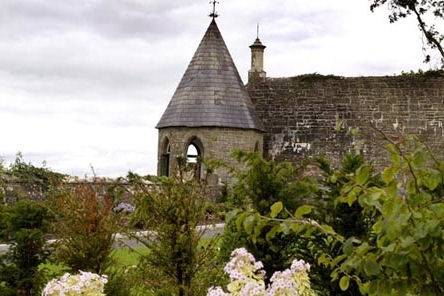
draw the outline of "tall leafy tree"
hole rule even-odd
[[[423,35],[429,48],[437,51],[441,57],[442,66],[444,67],[444,51],[443,47],[444,33],[439,31],[438,26],[442,25],[444,18],[444,0],[371,0],[372,3],[370,8],[373,12],[377,8],[383,5],[387,5],[390,12],[389,19],[391,23],[397,22],[399,20],[411,16],[416,18],[419,28]],[[431,58],[428,53],[426,56],[425,62],[429,62]]]
[[[144,237],[134,236],[141,243],[149,248],[150,252],[142,257],[138,267],[143,277],[144,284],[150,291],[143,295],[155,295],[194,296],[205,295],[208,287],[215,284],[211,275],[217,271],[215,258],[215,240],[202,240],[207,228],[198,228],[199,224],[205,222],[209,191],[205,181],[194,175],[193,167],[183,159],[178,159],[179,167],[177,173],[170,177],[143,177],[132,174],[129,175],[129,181],[132,187],[136,209],[133,215],[134,223],[145,226],[149,230]]]

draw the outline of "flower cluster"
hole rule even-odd
[[[72,296],[76,295],[95,296],[104,296],[104,287],[107,282],[107,276],[103,275],[103,276],[88,272],[82,272],[81,270],[80,274],[74,275],[67,273],[60,278],[51,280],[46,286],[42,292],[42,296]]]
[[[134,212],[135,210],[135,206],[131,204],[123,202],[121,202],[115,207],[113,209],[114,212],[119,213],[130,214]]]
[[[224,291],[221,287],[213,287],[209,289],[207,296],[314,296],[315,294],[311,288],[308,273],[310,265],[302,260],[294,260],[290,269],[274,273],[270,280],[270,285],[266,286],[264,282],[265,273],[262,269],[263,265],[260,261],[256,262],[255,258],[243,248],[232,251],[231,258],[223,270],[230,276],[230,282],[227,287],[228,293]]]

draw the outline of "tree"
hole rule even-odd
[[[245,169],[236,172],[236,182],[231,191],[229,199],[236,207],[226,218],[226,224],[221,246],[220,261],[226,261],[234,249],[240,247],[245,247],[259,260],[265,265],[265,270],[268,275],[288,267],[294,255],[291,250],[294,245],[298,243],[299,239],[293,235],[277,235],[272,239],[267,239],[266,234],[270,229],[269,224],[257,229],[257,237],[249,236],[253,228],[247,227],[249,231],[238,229],[236,221],[240,221],[247,216],[253,210],[262,216],[268,214],[272,205],[277,202],[281,202],[288,211],[292,211],[309,200],[314,200],[318,188],[311,178],[302,176],[303,170],[287,162],[277,162],[265,159],[256,153],[249,153],[238,151],[235,156]],[[253,217],[244,223],[253,227]],[[244,209],[238,209],[239,205]]]
[[[417,20],[419,28],[426,40],[427,45],[432,49],[437,50],[441,57],[442,66],[444,67],[444,51],[442,43],[444,39],[444,34],[438,31],[437,24],[438,20],[443,20],[444,14],[444,0],[371,0],[372,2],[370,9],[373,11],[380,6],[387,4],[390,11],[389,19],[391,23],[393,23],[403,18],[413,15]],[[429,54],[427,54],[424,62],[429,62],[431,58]]]
[[[357,203],[366,211],[375,213],[378,217],[374,221],[371,234],[366,238],[350,238],[344,244],[343,251],[345,256],[338,267],[332,277],[341,277],[342,288],[346,289],[350,280],[356,281],[363,293],[371,295],[444,295],[444,238],[442,230],[444,226],[444,198],[443,194],[444,180],[444,162],[436,157],[429,149],[414,138],[396,142],[386,138],[390,143],[386,146],[392,163],[382,171],[383,186],[376,187],[368,182],[370,176],[361,170],[355,172],[355,177],[342,188],[340,201],[346,200],[351,203]]]
[[[382,5],[387,4],[391,12],[389,16],[390,23],[393,23],[412,14],[416,18],[420,30],[424,36],[429,47],[438,51],[441,56],[442,65],[444,68],[444,51],[442,43],[444,39],[443,33],[439,32],[437,28],[437,25],[434,21],[442,20],[444,13],[444,0],[371,0],[372,2],[370,8],[373,12],[378,7]],[[425,62],[430,62],[430,55],[426,54]]]
[[[113,199],[107,194],[102,194],[95,188],[95,184],[82,183],[73,187],[61,188],[53,192],[49,204],[55,218],[52,229],[58,240],[55,244],[55,255],[59,262],[66,264],[73,272],[78,272],[78,270],[94,272],[95,273],[103,273],[110,264],[112,248],[115,241],[115,233],[119,228],[119,217],[113,213]]]
[[[294,214],[288,213],[280,202],[273,204],[270,215],[262,216],[252,213],[256,219],[248,224],[260,225],[276,223],[267,235],[272,237],[280,233],[312,234],[318,232],[328,235],[328,241],[334,245],[339,242],[342,250],[335,256],[328,252],[318,257],[318,261],[334,270],[331,275],[333,281],[338,281],[341,289],[345,291],[355,284],[363,295],[444,295],[444,238],[442,230],[444,226],[444,162],[431,152],[429,148],[410,136],[396,142],[383,135],[389,143],[387,147],[391,162],[381,173],[381,182],[374,182],[373,173],[365,163],[348,176],[347,181],[341,186],[339,195],[335,200],[336,204],[359,205],[364,216],[371,217],[369,230],[366,235],[346,237],[339,226],[335,229],[334,222],[327,226],[321,221],[316,221],[309,207],[303,206],[296,210]],[[290,218],[280,218],[286,211]],[[245,228],[252,225],[239,224]]]
[[[216,263],[215,256],[215,241],[211,240],[201,241],[206,230],[197,228],[199,224],[205,222],[207,204],[209,193],[205,180],[193,176],[192,166],[187,165],[183,159],[178,159],[179,166],[177,174],[171,177],[142,177],[130,173],[129,179],[136,207],[133,217],[134,224],[145,226],[149,230],[144,237],[135,236],[133,237],[149,248],[149,254],[143,255],[138,267],[142,274],[144,284],[149,288],[150,292],[143,295],[176,295],[180,296],[203,295],[211,284],[213,286],[212,277],[213,272],[220,272],[218,268],[211,265]]]
[[[10,205],[0,212],[0,220],[5,228],[3,232],[4,238],[11,246],[8,252],[4,255],[0,256],[0,295],[21,295],[26,296],[38,294],[38,266],[45,261],[48,254],[45,244],[44,234],[46,233],[49,216],[47,210],[41,205],[36,202],[27,200],[22,200],[13,205]]]
[[[330,275],[334,268],[323,264],[319,259],[322,255],[334,258],[342,254],[342,243],[335,240],[329,240],[329,236],[320,231],[312,231],[311,226],[305,231],[301,228],[299,232],[293,231],[288,227],[281,227],[279,220],[286,220],[293,212],[299,215],[306,214],[320,223],[333,227],[337,233],[347,238],[352,236],[365,237],[369,230],[369,218],[362,212],[362,208],[356,204],[351,205],[336,202],[344,185],[348,183],[351,174],[366,162],[361,154],[351,153],[347,154],[338,168],[332,167],[326,159],[320,158],[315,162],[309,162],[310,166],[297,168],[289,163],[266,160],[256,154],[238,153],[238,159],[244,163],[246,169],[237,175],[237,182],[234,186],[232,195],[234,199],[246,198],[243,212],[237,208],[227,216],[226,227],[221,246],[221,259],[226,260],[227,254],[237,247],[245,247],[259,260],[264,263],[267,274],[290,267],[291,259],[300,258],[310,263],[313,268],[310,275],[314,289],[321,295],[359,295],[358,286],[354,285],[347,291],[340,291],[337,281],[331,281]],[[260,218],[270,215],[270,211],[276,213],[277,222]],[[372,184],[378,184],[378,175],[373,175]],[[315,170],[317,178],[311,177]]]

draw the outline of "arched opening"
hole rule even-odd
[[[254,152],[258,153],[256,152],[260,152],[260,145],[259,147],[260,144],[258,140],[255,144],[254,151]]]
[[[187,155],[187,162],[190,163],[197,163],[200,155],[199,148],[193,143],[192,143],[188,146]]]
[[[202,172],[203,147],[203,146],[201,142],[198,138],[194,137],[189,141],[189,143],[186,149],[186,155],[187,163],[192,166],[194,173],[195,177],[197,178],[201,178]]]
[[[160,175],[163,176],[169,176],[170,174],[170,165],[171,147],[168,138],[165,138],[163,143],[162,148],[160,160]]]

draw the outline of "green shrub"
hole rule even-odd
[[[127,296],[131,295],[133,280],[131,276],[130,272],[128,272],[128,268],[108,268],[106,272],[108,277],[108,281],[105,287],[105,295],[110,296]]]
[[[279,235],[270,240],[264,236],[269,230],[266,225],[254,239],[246,232],[237,226],[236,219],[252,209],[256,210],[261,216],[269,213],[271,205],[279,201],[283,203],[289,211],[293,211],[300,205],[316,196],[317,185],[311,178],[300,175],[302,171],[291,164],[286,162],[276,162],[266,160],[256,153],[236,152],[236,159],[245,165],[246,169],[236,173],[237,181],[234,185],[229,196],[229,202],[235,206],[243,208],[243,211],[236,210],[231,214],[227,215],[226,226],[221,245],[220,260],[225,263],[234,249],[240,247],[246,247],[254,256],[264,264],[266,273],[270,275],[277,271],[285,269],[291,264],[292,255],[290,251],[299,239],[293,235]]]
[[[278,219],[286,219],[300,207],[304,205],[301,209],[310,212],[310,217],[322,223],[331,225],[346,237],[355,236],[365,236],[370,225],[368,216],[362,213],[362,208],[358,205],[338,204],[334,201],[340,196],[341,189],[349,179],[348,175],[365,163],[363,157],[358,154],[349,154],[345,156],[339,168],[333,168],[327,160],[321,158],[310,165],[311,176],[315,170],[316,179],[308,176],[306,167],[301,166],[298,170],[289,163],[281,163],[265,160],[254,154],[240,154],[246,166],[246,170],[239,175],[238,182],[234,187],[232,196],[236,199],[247,197],[243,202],[243,210],[237,209],[227,216],[226,227],[222,240],[220,256],[221,261],[226,260],[233,249],[240,247],[246,247],[253,255],[264,263],[268,274],[272,274],[276,271],[288,268],[293,258],[300,258],[312,264],[313,268],[311,274],[313,288],[317,290],[320,295],[348,295],[349,293],[340,290],[337,282],[331,282],[330,275],[334,268],[318,262],[319,257],[326,253],[333,257],[341,254],[341,243],[332,244],[326,234],[312,231],[295,233],[288,229],[282,230],[275,228],[276,223],[271,223],[260,219],[261,216],[268,216],[273,203],[280,202],[286,210],[279,213]],[[378,176],[373,176],[373,183],[378,183]],[[354,287],[353,295],[359,295],[359,291]]]
[[[359,204],[363,211],[370,212],[376,217],[371,226],[371,231],[367,237],[351,237],[345,241],[342,254],[334,259],[337,264],[332,278],[340,278],[343,284],[342,288],[347,290],[349,282],[356,282],[364,294],[375,295],[444,295],[444,289],[444,197],[442,189],[444,185],[444,161],[432,152],[415,138],[407,137],[396,143],[388,138],[387,149],[391,162],[381,173],[383,184],[378,187],[370,181],[369,173],[361,166],[341,191],[341,196],[336,200],[341,203]]]
[[[0,257],[0,283],[1,281],[0,290],[3,295],[37,295],[37,289],[38,267],[47,257],[48,253],[45,247],[45,240],[44,235],[49,217],[47,210],[37,202],[27,200],[23,200],[9,207],[1,213],[4,221],[6,241],[10,244],[10,249],[7,254]]]
[[[73,188],[61,189],[53,194],[50,202],[50,206],[56,218],[54,223],[52,229],[58,240],[55,244],[55,257],[57,261],[64,264],[70,268],[73,273],[78,272],[79,270],[102,274],[110,264],[112,248],[114,241],[114,233],[118,231],[118,217],[113,212],[113,202],[107,194],[103,195],[96,191],[93,184],[84,183],[78,185]]]
[[[56,278],[60,278],[62,276],[66,273],[70,271],[69,268],[62,264],[57,264],[53,263],[48,260],[47,261],[43,263],[38,266],[38,275],[37,275],[35,283],[36,291],[38,291],[38,295],[41,295],[41,293],[49,281],[50,281]]]
[[[181,296],[204,295],[209,286],[215,284],[212,274],[215,272],[219,273],[221,269],[215,267],[215,251],[216,243],[211,240],[202,245],[202,239],[204,232],[196,229],[200,222],[205,221],[208,193],[205,181],[193,177],[190,170],[186,168],[183,162],[179,159],[180,166],[178,174],[171,178],[161,177],[144,178],[134,175],[129,176],[134,193],[136,208],[134,215],[134,223],[139,222],[151,231],[146,237],[138,239],[151,250],[147,255],[142,256],[138,267],[145,286],[150,292],[145,295],[177,295]]]
[[[369,165],[364,162],[359,167],[345,175],[335,173],[330,175],[328,182],[332,183],[331,188],[335,188],[334,184],[338,185],[336,193],[332,194],[335,205],[348,205],[357,219],[353,221],[344,214],[345,219],[329,219],[329,223],[316,213],[316,209],[306,205],[299,208],[293,213],[286,211],[282,203],[278,202],[271,206],[269,214],[264,216],[252,211],[237,217],[236,225],[255,239],[258,228],[271,227],[266,236],[271,239],[280,234],[293,234],[303,237],[323,236],[326,248],[308,248],[316,257],[317,263],[332,271],[331,280],[337,283],[342,292],[351,295],[434,295],[442,295],[444,291],[444,238],[442,230],[444,226],[444,198],[442,189],[444,185],[444,162],[416,139],[408,137],[397,142],[388,139],[387,149],[391,162],[380,174],[375,174]],[[334,218],[338,213],[334,212],[330,215]]]

